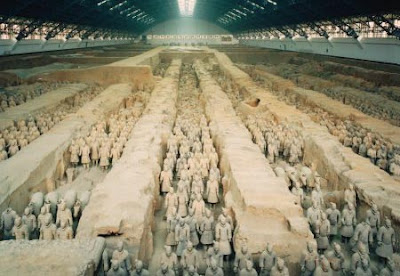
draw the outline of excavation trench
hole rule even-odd
[[[118,162],[106,176],[102,182],[93,190],[90,203],[83,212],[77,233],[78,238],[102,236],[106,237],[107,251],[111,253],[116,246],[118,241],[123,241],[130,254],[132,262],[137,258],[147,262],[152,255],[154,250],[152,230],[154,226],[154,211],[159,208],[159,181],[160,165],[165,154],[166,142],[171,132],[176,115],[176,103],[180,68],[181,64],[180,60],[174,60],[165,73],[165,77],[156,84],[145,109],[142,115],[135,125],[125,146],[124,154]]]
[[[398,203],[395,199],[399,194],[398,183],[390,176],[367,160],[357,155],[351,150],[344,147],[322,127],[314,123],[307,115],[280,101],[265,88],[261,89],[243,72],[236,67],[223,54],[215,53],[220,66],[222,76],[231,84],[229,92],[235,100],[238,110],[245,115],[268,114],[275,121],[289,126],[298,131],[305,141],[303,163],[318,172],[325,181],[325,202],[335,202],[340,209],[344,206],[343,192],[351,183],[355,186],[359,202],[357,210],[358,221],[365,219],[366,212],[372,203],[376,203],[380,210],[382,219],[386,216],[392,219],[396,233],[399,228]],[[242,100],[247,98],[257,98],[261,100],[258,108],[243,107]]]
[[[227,176],[229,184],[225,196],[225,204],[233,210],[238,225],[235,231],[234,240],[235,251],[239,250],[242,244],[246,243],[255,261],[269,242],[273,246],[276,253],[284,259],[291,273],[295,274],[299,273],[299,261],[307,241],[313,241],[312,234],[309,230],[307,221],[303,216],[303,211],[295,202],[295,197],[286,189],[286,184],[282,178],[277,177],[258,147],[252,142],[252,138],[233,108],[231,101],[206,69],[205,65],[200,62],[196,62],[196,72],[200,81],[200,85],[206,106],[206,114],[210,121],[210,127],[217,150],[221,156],[220,167],[223,174]]]

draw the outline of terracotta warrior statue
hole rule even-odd
[[[117,261],[122,269],[125,271],[131,271],[132,269],[131,262],[130,260],[128,251],[124,249],[124,246],[122,241],[119,241],[117,245],[117,249],[115,250],[114,251],[112,255],[112,261]]]
[[[385,259],[389,259],[392,258],[393,252],[393,247],[395,243],[395,233],[391,223],[390,219],[386,218],[385,221],[384,225],[380,227],[378,233],[377,238],[378,246],[376,249],[376,254],[380,257]]]
[[[313,275],[316,268],[316,263],[318,259],[318,255],[315,249],[314,248],[314,244],[309,241],[308,243],[307,241],[307,249],[303,254],[301,262],[301,267],[302,275],[306,276],[310,276]]]
[[[206,270],[205,275],[206,276],[224,276],[224,272],[223,270],[219,265],[218,267],[217,261],[213,258],[211,258],[210,263],[210,264]]]
[[[184,271],[184,274],[186,274],[185,271],[188,271],[189,266],[193,266],[197,272],[197,270],[200,262],[199,258],[200,258],[198,253],[196,249],[194,247],[193,249],[193,244],[189,241],[187,244],[186,249],[183,251],[181,260],[181,264]]]
[[[15,220],[14,225],[11,231],[12,235],[13,236],[14,236],[16,240],[29,240],[29,231],[28,227],[24,224],[23,223],[21,218],[20,217],[16,217]]]
[[[44,225],[41,226],[40,231],[40,235],[39,239],[48,241],[53,240],[56,238],[56,227],[52,222],[50,217],[48,217]]]
[[[73,239],[73,231],[71,226],[68,226],[66,221],[61,221],[60,225],[61,226],[57,229],[56,234],[57,239],[62,240],[69,240]]]
[[[8,208],[2,213],[0,223],[0,230],[2,230],[3,238],[5,240],[11,239],[12,238],[12,234],[11,232],[14,226],[15,219],[16,219],[18,215],[17,214],[12,208]]]
[[[288,269],[285,264],[284,260],[280,258],[278,258],[276,263],[274,267],[272,268],[270,276],[289,276],[289,273]]]
[[[259,261],[260,272],[260,276],[269,276],[271,272],[273,266],[275,265],[276,261],[276,255],[271,244],[268,243],[265,250],[261,253]]]
[[[177,274],[178,274],[178,260],[177,256],[172,250],[171,246],[165,246],[165,250],[161,256],[161,263],[165,264],[167,267],[169,269],[173,271]]]
[[[242,270],[246,268],[247,264],[247,260],[248,262],[250,260],[252,263],[252,258],[251,254],[248,250],[248,248],[246,244],[243,244],[240,251],[236,253],[234,262],[233,269],[235,273],[241,272]]]
[[[232,239],[232,232],[231,225],[227,223],[225,217],[222,217],[216,226],[215,231],[215,236],[217,241],[219,242],[221,253],[224,256],[229,256],[232,252],[230,243]]]

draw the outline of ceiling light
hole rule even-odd
[[[192,17],[194,12],[194,9],[196,4],[196,0],[177,0],[181,16],[188,17]]]

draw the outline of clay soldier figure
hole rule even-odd
[[[192,202],[192,206],[191,207],[194,211],[197,222],[200,223],[205,213],[205,204],[201,194],[199,192],[196,196],[195,200]]]
[[[48,210],[44,205],[41,209],[41,212],[38,216],[37,223],[38,229],[41,229],[42,226],[46,225],[46,222],[49,218],[51,222],[52,220],[53,222],[53,218],[52,214],[47,211]]]
[[[372,206],[370,210],[368,210],[366,215],[367,219],[368,220],[370,225],[373,238],[374,240],[377,236],[378,232],[378,230],[380,227],[381,226],[380,213],[376,204],[372,204]]]
[[[271,272],[271,276],[289,276],[289,272],[287,266],[286,268],[285,263],[283,259],[279,258],[278,258],[276,263],[274,267],[272,268]]]
[[[218,242],[214,241],[214,245],[207,250],[207,257],[206,261],[207,267],[210,267],[211,265],[212,260],[215,260],[217,266],[221,268],[223,268],[223,257],[221,254]]]
[[[181,257],[185,249],[187,244],[190,240],[190,229],[183,218],[180,218],[179,223],[176,227],[175,230],[175,239],[178,243],[176,253],[178,257]]]
[[[215,233],[216,240],[219,242],[221,254],[224,256],[229,256],[232,252],[230,243],[232,239],[232,230],[230,224],[227,223],[225,217],[222,217],[216,226]]]
[[[196,218],[194,216],[194,211],[195,210],[191,209],[189,211],[189,216],[186,217],[186,222],[189,226],[190,230],[190,240],[195,247],[199,244],[199,240],[198,231],[200,231],[200,227],[197,222]]]
[[[253,268],[253,262],[251,260],[247,260],[244,268],[240,271],[239,276],[258,276],[258,275],[257,271]]]
[[[354,242],[353,251],[356,252],[357,250],[357,243],[363,243],[368,253],[369,253],[369,244],[373,244],[373,238],[371,228],[368,222],[369,221],[363,221],[356,226],[352,240]]]
[[[19,217],[17,217],[16,216],[14,225],[11,231],[13,238],[14,236],[16,240],[29,240],[29,232],[28,227],[24,224],[22,223],[22,219]]]
[[[326,212],[327,217],[330,223],[330,236],[334,238],[338,233],[339,224],[341,216],[340,211],[336,208],[336,204],[332,202],[330,204],[330,208],[327,209]]]
[[[400,274],[400,272],[397,270],[396,269],[394,261],[392,259],[388,259],[387,262],[386,266],[382,269],[379,275],[380,276],[399,276]]]
[[[66,207],[66,203],[63,201],[59,204],[59,208],[57,212],[56,225],[57,226],[59,226],[63,220],[64,221],[65,221],[67,225],[72,227],[73,225],[72,213],[71,210]]]
[[[176,275],[174,271],[169,268],[168,267],[167,265],[162,263],[160,269],[156,272],[156,276],[174,276]]]
[[[318,259],[318,255],[316,251],[314,250],[314,246],[311,242],[307,242],[307,250],[303,255],[301,263],[301,267],[302,275],[305,276],[312,276],[316,268],[316,262]]]
[[[112,164],[115,165],[120,158],[121,156],[121,150],[118,144],[115,144],[113,148],[112,147],[110,156],[112,159]]]
[[[302,206],[303,204],[304,196],[304,192],[302,188],[300,187],[300,183],[297,181],[295,181],[294,186],[291,190],[291,193],[296,196],[296,199],[295,204]]]
[[[184,275],[187,275],[188,268],[189,266],[193,266],[195,268],[196,272],[199,266],[199,256],[197,250],[193,248],[193,244],[189,241],[187,244],[186,248],[183,252],[182,255],[181,264],[184,271]]]
[[[57,229],[56,234],[57,239],[62,240],[69,240],[73,239],[73,231],[71,226],[68,226],[66,221],[62,221],[60,225],[60,228]]]
[[[35,215],[32,214],[32,210],[29,208],[25,208],[23,218],[22,216],[22,221],[28,228],[29,235],[29,239],[37,238],[36,235],[37,225],[37,221]]]
[[[84,144],[81,148],[80,146],[80,151],[79,155],[81,156],[81,162],[83,165],[85,169],[89,169],[90,163],[91,162],[90,157],[90,148],[85,142]]]
[[[73,182],[74,176],[75,168],[71,167],[66,170],[67,179],[67,183],[70,184]]]
[[[179,218],[177,217],[176,210],[177,209],[173,208],[169,217],[167,217],[167,236],[165,244],[169,246],[176,246],[178,243],[175,236],[175,230],[178,223]]]
[[[165,253],[164,251],[161,257],[161,263],[167,265],[168,269],[173,270],[177,275],[178,273],[178,260],[177,256],[172,250],[171,246],[165,246]]]
[[[160,173],[161,193],[166,193],[170,191],[172,178],[170,172],[165,170]]]
[[[19,148],[17,144],[17,142],[14,138],[10,143],[9,150],[8,149],[8,154],[10,158],[16,154],[19,150]]]
[[[320,186],[321,185],[317,183],[311,194],[311,200],[317,202],[317,206],[318,208],[322,208],[324,205],[324,200],[322,192]]]
[[[143,268],[143,262],[139,260],[136,260],[135,264],[135,268],[130,274],[130,276],[148,276],[150,275],[148,271],[147,270]]]
[[[259,261],[260,271],[260,276],[269,276],[271,272],[272,268],[275,264],[276,262],[276,258],[277,258],[275,253],[273,250],[272,245],[268,243],[265,250],[261,253]]]
[[[351,203],[355,208],[357,205],[356,198],[356,193],[354,189],[354,185],[353,184],[349,184],[349,188],[345,190],[344,195],[344,199],[347,206]]]
[[[210,210],[206,209],[206,215],[203,219],[200,226],[201,239],[200,242],[206,247],[212,244],[213,244],[214,238],[213,229],[214,231],[214,218]]]
[[[233,221],[232,217],[228,214],[228,209],[226,208],[222,208],[222,212],[219,216],[218,218],[218,222],[220,222],[223,217],[225,218],[227,224],[228,223],[230,225],[232,230],[234,229]]]
[[[8,154],[7,153],[4,149],[4,146],[0,145],[0,161],[6,160],[8,158]]]
[[[73,140],[69,149],[69,151],[71,155],[70,161],[73,166],[76,167],[79,162],[79,146],[76,144],[75,140]]]
[[[17,216],[16,212],[10,208],[8,208],[2,213],[0,223],[0,230],[4,231],[3,232],[3,240],[7,240],[12,238],[12,234],[11,232],[13,228],[15,220]]]
[[[358,245],[358,251],[353,254],[351,260],[351,272],[354,274],[357,268],[360,266],[363,259],[368,259],[366,260],[370,261],[370,258],[368,252],[367,252],[365,247],[364,244],[360,243]]]
[[[344,272],[345,268],[344,265],[345,261],[345,257],[341,250],[341,246],[338,243],[334,242],[333,245],[333,250],[328,252],[327,253],[326,255],[328,260],[329,260],[332,270],[338,274],[340,273],[345,274]]]
[[[369,261],[366,259],[362,259],[361,264],[362,265],[358,266],[355,272],[354,276],[373,276],[373,274],[370,268]]]
[[[208,203],[210,203],[212,208],[214,208],[215,204],[219,202],[219,185],[218,181],[213,178],[215,177],[211,177],[207,183],[206,194]]]
[[[321,218],[321,211],[318,207],[318,203],[316,201],[312,201],[312,206],[307,209],[307,218],[309,223],[311,227],[311,229],[314,234],[316,233],[318,224]]]
[[[51,241],[49,240],[54,240],[56,236],[56,227],[52,222],[50,217],[47,217],[47,220],[46,220],[44,225],[41,226],[40,231],[40,235],[39,239],[42,240]]]
[[[188,268],[187,272],[185,272],[187,273],[183,275],[187,276],[199,276],[199,275],[196,270],[196,268],[192,265],[191,264]]]
[[[175,209],[175,211],[178,206],[178,201],[177,196],[174,191],[174,187],[170,187],[169,191],[166,196],[165,199],[164,205],[166,209],[166,217],[169,217],[172,213],[174,209]]]
[[[320,260],[320,264],[319,265],[316,269],[314,275],[315,276],[331,276],[333,275],[332,270],[330,266],[330,265],[329,261],[324,257],[326,256],[321,256]]]
[[[101,167],[103,171],[107,170],[109,165],[109,160],[110,156],[109,149],[107,146],[104,146],[100,148],[100,167]]]
[[[344,208],[342,212],[342,224],[341,233],[342,239],[344,243],[348,243],[348,242],[353,235],[354,231],[354,227],[356,224],[356,214],[354,209],[354,205],[352,203],[348,203],[348,208]]]
[[[320,222],[316,232],[318,250],[322,253],[329,247],[329,240],[328,238],[330,234],[330,223],[327,217],[326,213],[322,213]]]
[[[177,196],[178,204],[178,216],[182,217],[186,217],[188,212],[188,208],[187,206],[189,199],[187,195],[186,190],[185,192],[182,186],[178,188]]]
[[[246,264],[249,259],[252,263],[252,257],[250,253],[248,252],[248,248],[246,244],[244,244],[241,246],[241,250],[235,255],[234,265],[233,266],[233,271],[236,273],[238,273],[245,269],[247,264]]]
[[[90,149],[91,155],[91,159],[94,166],[98,166],[100,157],[99,154],[99,145],[97,140],[93,140],[95,141],[92,141]]]
[[[378,234],[377,236],[378,246],[376,249],[376,254],[380,257],[384,259],[387,259],[392,258],[393,252],[393,247],[395,243],[395,233],[393,228],[392,227],[390,219],[386,218],[385,220],[385,224],[379,228]]]
[[[127,275],[123,268],[122,268],[117,260],[112,260],[111,263],[111,268],[106,272],[106,276],[125,276]]]
[[[128,272],[132,270],[132,268],[130,260],[128,251],[124,249],[123,242],[121,241],[119,241],[117,245],[117,249],[115,250],[114,251],[112,255],[112,262],[114,261],[118,262],[121,268],[126,272]]]
[[[224,273],[222,268],[218,266],[217,261],[213,258],[211,258],[210,263],[210,264],[206,270],[205,275],[206,276],[224,276]]]

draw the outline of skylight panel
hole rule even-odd
[[[192,17],[193,15],[196,3],[196,0],[177,0],[181,16],[186,17]]]

